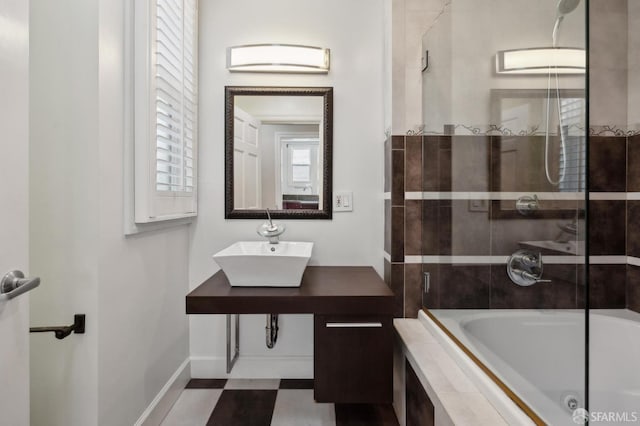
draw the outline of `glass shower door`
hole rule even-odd
[[[573,415],[587,404],[586,381],[586,202],[587,116],[585,58],[586,44],[586,2],[509,0],[486,1],[452,0],[423,36],[423,51],[428,51],[430,67],[423,73],[423,117],[425,125],[421,141],[422,164],[421,221],[423,305],[428,315],[451,335],[483,365],[492,371],[507,393],[535,421],[556,425],[573,424]],[[407,154],[416,141],[407,139]]]

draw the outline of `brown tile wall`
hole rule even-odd
[[[626,304],[627,308],[635,311],[640,313],[640,267],[632,265],[627,265],[627,277],[626,300]]]
[[[589,203],[589,233],[590,255],[625,255],[626,233],[625,227],[626,215],[626,201],[622,200],[591,200]]]
[[[625,192],[626,188],[627,170],[626,172],[627,138],[623,137],[591,137],[589,143],[590,160],[589,183],[591,192]]]
[[[640,192],[640,135],[628,137],[627,180],[627,192]]]
[[[385,281],[393,292],[395,297],[394,310],[394,317],[398,317],[400,318],[404,316],[404,263],[391,263],[386,260],[384,262],[384,279]]]
[[[640,257],[640,201],[635,200],[627,201],[627,215],[626,244],[627,256]],[[640,192],[640,134],[627,138],[627,192]],[[627,308],[640,313],[640,267],[632,265],[628,265],[626,279],[626,304]]]
[[[384,200],[384,249],[392,261],[384,260],[384,279],[394,293],[395,297],[394,317],[403,317],[405,312],[405,284],[404,280],[405,272],[404,258],[405,254],[405,216],[406,212],[405,203],[405,136],[392,136],[385,141],[384,147],[385,167],[384,174],[385,178],[384,187],[385,192],[390,192],[390,199]],[[415,214],[412,210],[412,215],[408,218],[412,224],[415,220]],[[413,247],[420,243],[413,241]],[[414,250],[410,244],[409,251]]]
[[[405,171],[405,191],[409,192],[414,191],[422,191],[422,136],[407,136],[405,140],[405,162],[406,166]]]
[[[387,193],[391,191],[391,186],[392,180],[391,175],[392,165],[391,167],[392,155],[392,145],[391,147],[392,142],[391,138],[387,138],[384,143],[384,185],[383,183],[384,192]]]
[[[545,278],[553,280],[553,285],[536,285],[528,287],[520,287],[513,284],[505,273],[505,264],[479,265],[424,264],[423,268],[431,274],[431,281],[430,290],[425,296],[425,307],[429,308],[452,309],[480,309],[489,308],[493,309],[538,308],[553,308],[572,309],[578,306],[578,286],[580,281],[576,279],[576,265],[545,265]]]
[[[605,308],[612,309],[618,308],[623,309],[626,307],[626,285],[627,265],[590,265],[589,284],[589,307],[595,309]]]
[[[391,200],[385,200],[385,251],[391,255],[391,262],[385,262],[385,269],[389,269],[387,281],[397,295],[397,316],[415,317],[423,304],[423,271],[430,274],[429,292],[424,295],[424,306],[432,308],[575,308],[584,306],[584,274],[579,265],[545,265],[545,278],[553,279],[553,285],[542,285],[525,288],[514,286],[504,272],[505,265],[404,264],[404,255],[506,255],[518,247],[504,245],[514,237],[494,220],[488,226],[478,226],[476,213],[490,214],[492,219],[501,219],[514,214],[487,200],[404,200],[405,191],[528,191],[526,181],[539,178],[525,174],[515,188],[506,188],[496,181],[496,149],[504,137],[466,136],[394,136],[385,145],[385,190],[391,193]],[[592,192],[640,192],[640,136],[630,137],[591,137],[590,142],[590,181]],[[591,200],[590,205],[590,247],[592,255],[626,255],[640,257],[640,201]],[[590,265],[590,306],[597,308],[617,308],[625,306],[640,311],[640,267],[621,265]],[[552,207],[564,209],[566,214],[552,213],[549,217],[557,220],[570,219],[580,203],[566,202]],[[514,143],[530,143],[534,148],[544,140],[539,137],[523,137]],[[466,235],[469,244],[453,244],[451,235]],[[456,150],[455,164],[451,154],[454,146]]]
[[[627,256],[640,257],[640,201],[634,200],[629,200],[627,203],[627,235],[628,239],[626,244]]]
[[[404,317],[413,318],[417,317],[419,311],[422,307],[422,287],[423,283],[422,266],[421,264],[405,264],[405,287],[404,310]]]

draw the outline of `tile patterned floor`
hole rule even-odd
[[[192,379],[164,420],[161,426],[393,426],[399,426],[391,405],[345,404],[316,403],[313,398],[313,380],[267,379],[246,380],[240,379]]]

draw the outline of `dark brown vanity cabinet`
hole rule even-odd
[[[356,403],[392,403],[393,381],[392,375],[393,361],[392,318],[388,316],[360,316],[316,315],[314,319],[314,397],[317,402]]]
[[[223,271],[218,272],[186,296],[186,314],[287,314],[309,313],[314,315],[314,381],[315,399],[319,402],[348,403],[391,403],[393,390],[393,341],[392,318],[394,307],[394,295],[372,267],[326,266],[309,266],[305,270],[300,287],[292,288],[245,287],[231,287]]]

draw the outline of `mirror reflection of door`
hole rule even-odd
[[[237,208],[248,209],[260,208],[262,195],[262,187],[260,183],[261,171],[260,132],[261,125],[260,121],[248,113],[235,106],[234,115],[234,197]]]

